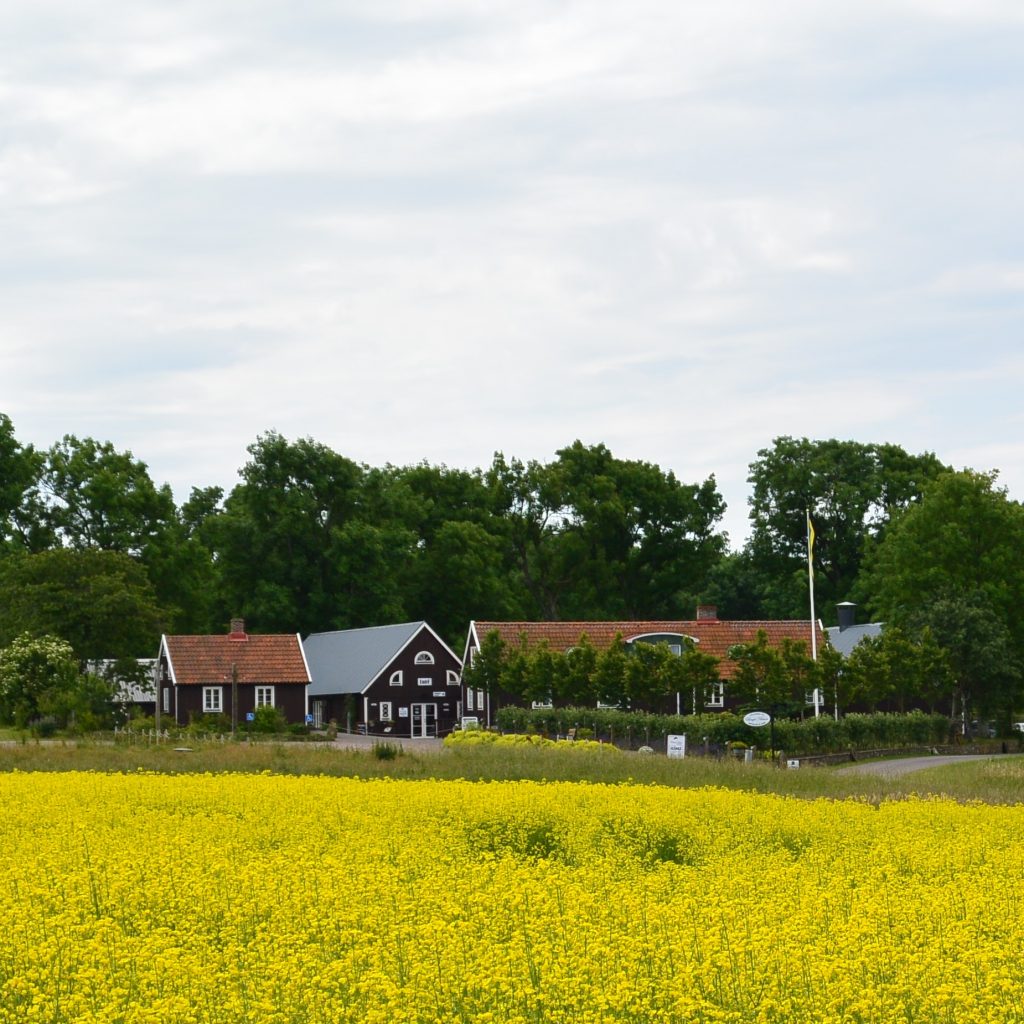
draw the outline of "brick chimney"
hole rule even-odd
[[[837,603],[838,622],[840,633],[855,625],[856,611],[856,604],[852,602],[846,601]]]
[[[230,626],[229,639],[235,641],[245,641],[248,639],[245,630],[244,618],[231,618]]]
[[[708,604],[697,605],[696,616],[697,621],[717,621],[717,606]]]

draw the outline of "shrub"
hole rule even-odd
[[[282,712],[275,706],[266,704],[256,708],[253,720],[250,724],[253,731],[260,734],[277,734],[285,732],[288,728],[288,724]]]
[[[400,744],[385,741],[383,742],[375,742],[372,748],[374,757],[379,760],[391,761],[402,755],[403,750]]]

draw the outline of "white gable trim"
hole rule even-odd
[[[307,685],[312,682],[311,674],[300,633],[295,633],[298,646],[303,662],[306,675]]]
[[[172,685],[176,688],[178,685],[172,659],[167,642],[167,635],[163,634],[161,638],[160,654],[157,661],[161,655],[165,654]],[[159,692],[159,679],[157,679],[157,689]]]
[[[470,648],[478,649],[481,647],[477,634],[476,627],[476,620],[471,620],[463,657],[462,662],[463,668],[469,661]]]

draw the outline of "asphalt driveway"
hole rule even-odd
[[[980,754],[978,755],[930,755],[844,765],[836,770],[845,773],[870,774],[888,777],[896,777],[929,768],[969,761],[992,760],[1008,756],[1000,754]]]

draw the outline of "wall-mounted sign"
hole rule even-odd
[[[447,696],[446,691],[433,691],[431,695],[435,698],[444,698]]]
[[[398,710],[398,714],[400,718],[409,718],[409,711],[408,707],[400,707]]]

